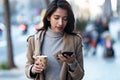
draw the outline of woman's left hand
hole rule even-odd
[[[63,56],[62,54],[58,54],[58,58],[63,62],[65,62],[69,64],[69,63],[73,63],[75,60],[75,54],[70,55],[72,56],[65,55]]]

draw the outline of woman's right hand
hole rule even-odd
[[[35,63],[32,68],[32,73],[41,73],[44,69],[43,64],[40,62],[35,62]]]

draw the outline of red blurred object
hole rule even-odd
[[[23,32],[21,33],[26,34],[27,32],[27,28],[28,30],[27,24],[21,24],[19,27],[19,29]]]
[[[91,46],[95,48],[96,48],[97,44],[97,42],[93,40],[91,42]]]
[[[21,31],[25,31],[27,28],[25,24],[21,24],[19,27],[19,28]]]

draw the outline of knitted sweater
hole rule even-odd
[[[56,32],[52,30],[49,28],[47,29],[49,30],[47,30],[45,35],[43,44],[42,49],[42,54],[48,56],[48,63],[47,67],[45,71],[45,80],[59,80],[60,65],[58,63],[54,57],[54,54],[61,50],[62,46],[63,38],[63,32]]]

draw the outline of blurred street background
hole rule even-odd
[[[84,80],[120,80],[120,70],[119,72],[120,64],[120,0],[67,0],[72,6],[74,13],[76,21],[75,26],[76,24],[75,31],[78,33],[82,35],[83,41],[83,49],[84,63],[85,75],[83,79]],[[29,80],[25,75],[24,70],[25,66],[26,58],[27,40],[28,36],[35,34],[36,31],[41,27],[42,27],[42,19],[48,5],[52,0],[23,0],[25,1],[19,0],[0,0],[0,80]]]

